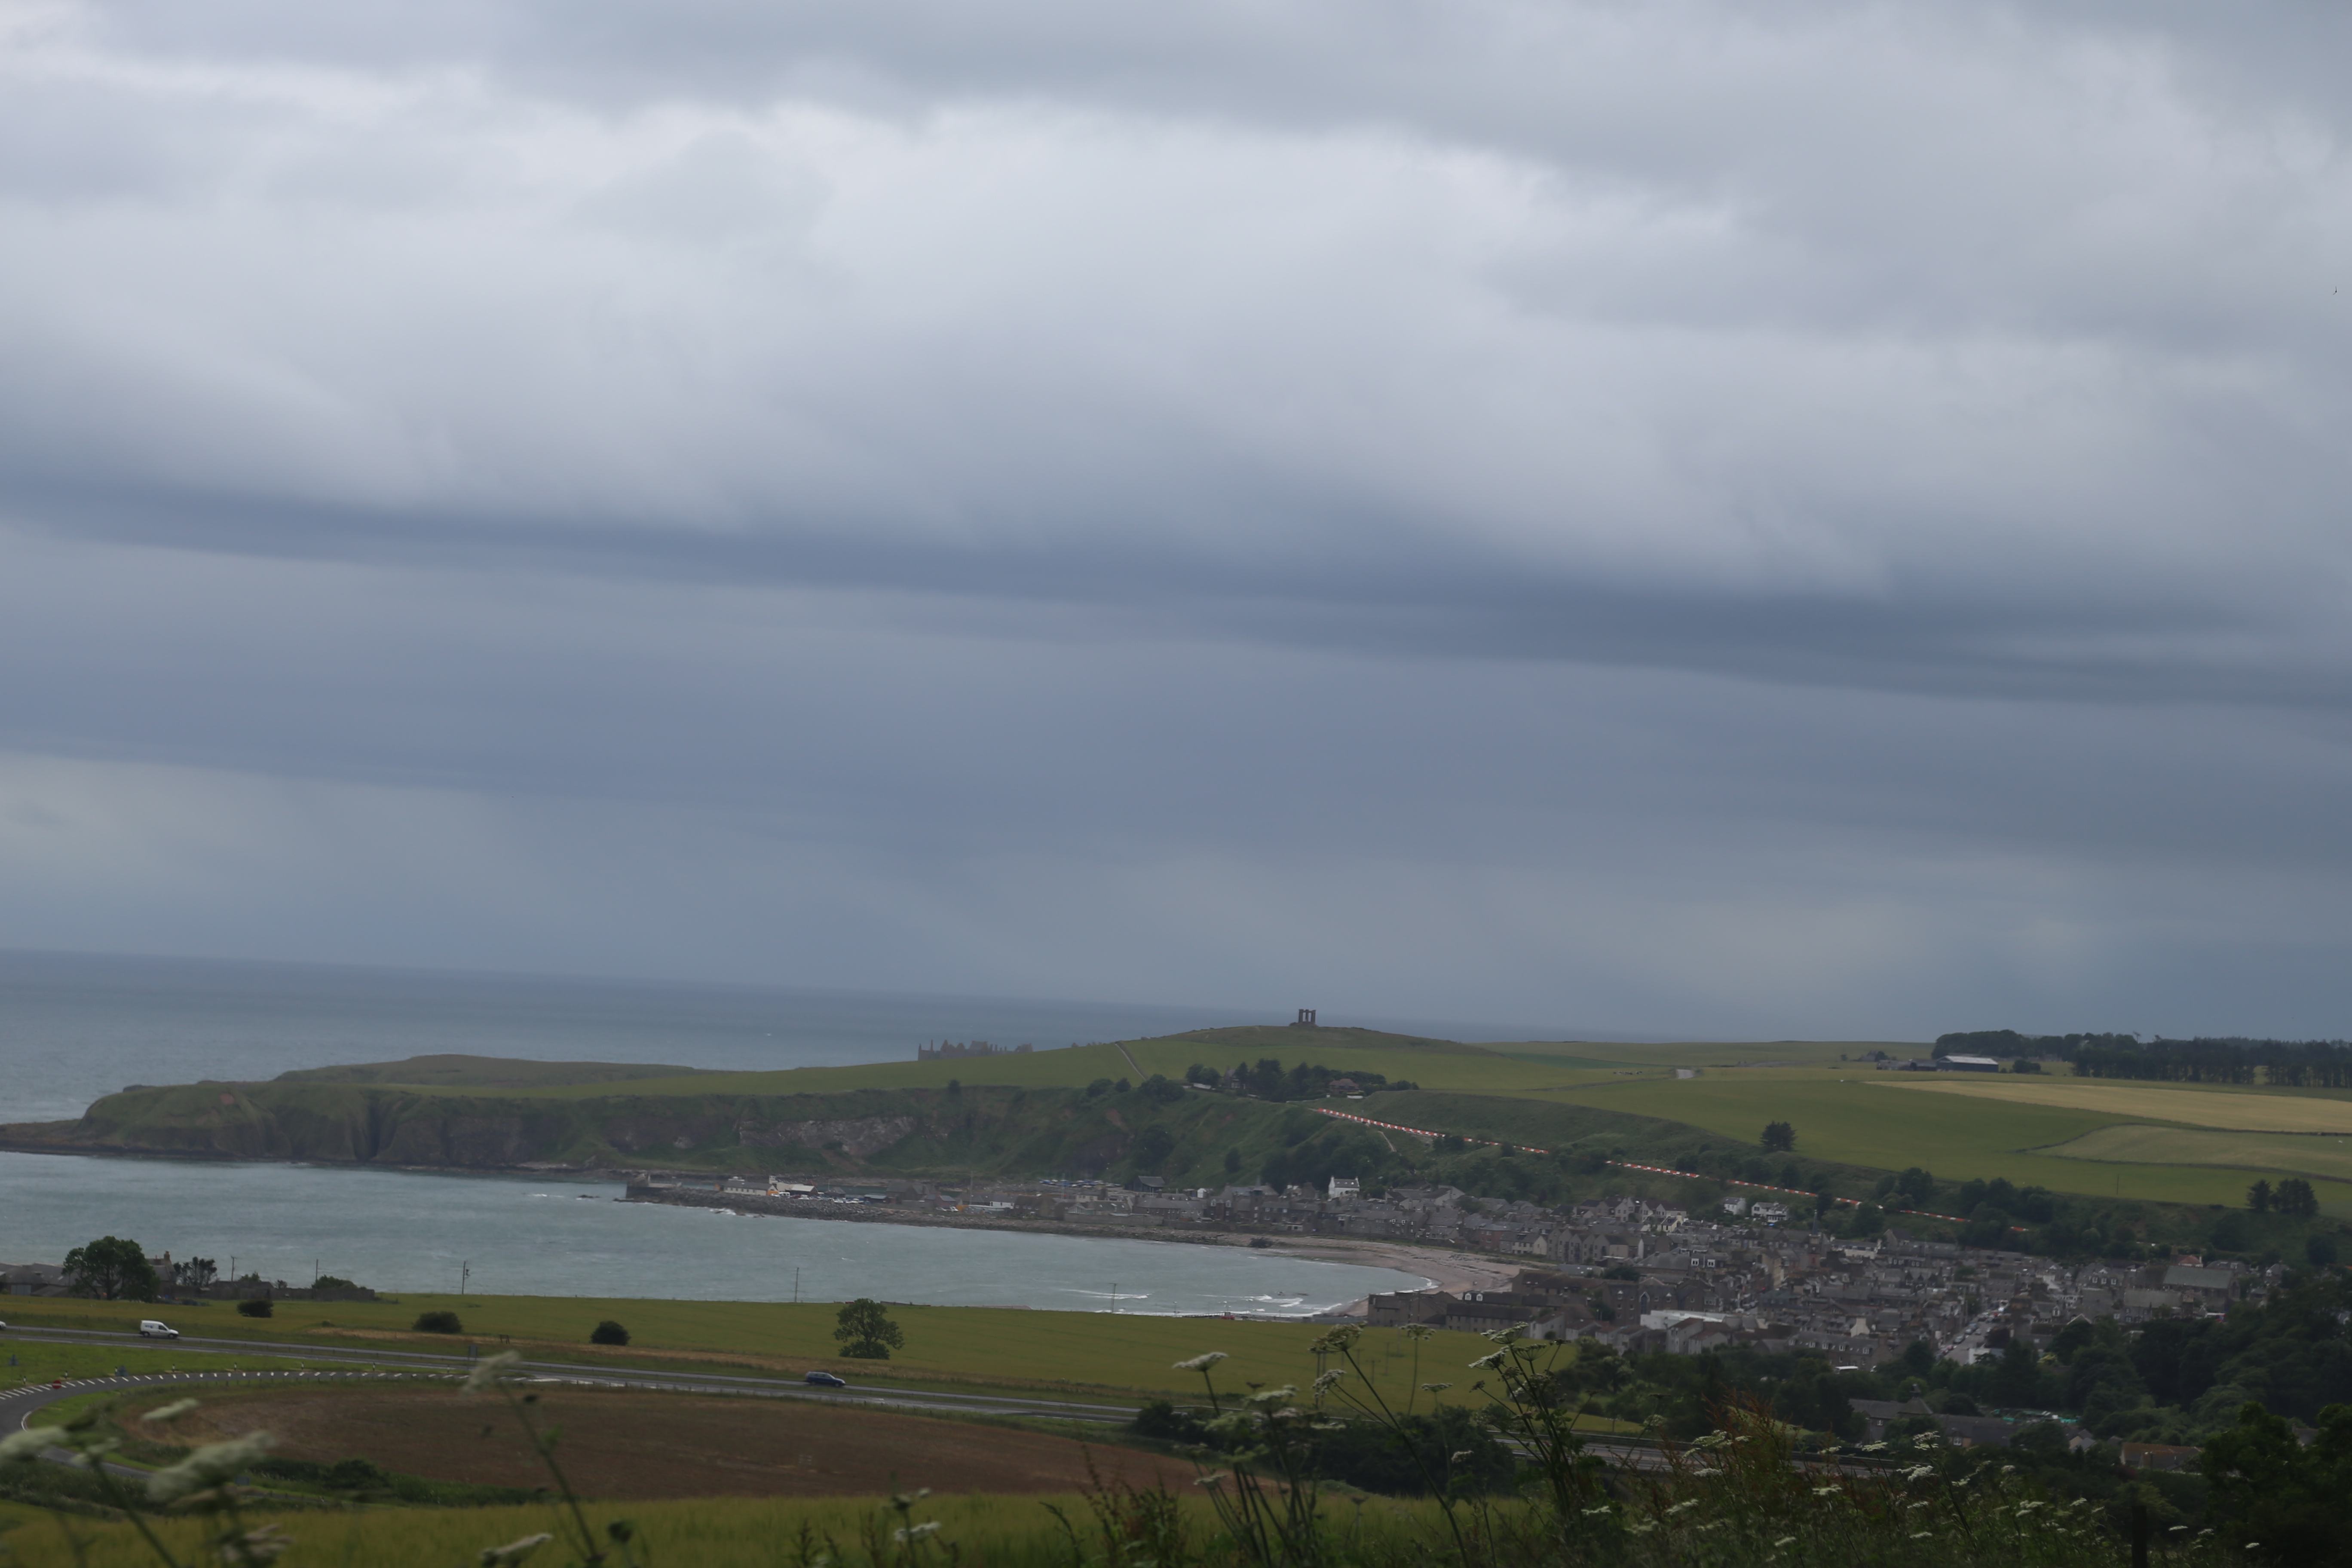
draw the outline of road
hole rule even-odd
[[[531,1359],[519,1370],[540,1383],[812,1400],[925,1412],[1024,1416],[1101,1425],[1124,1425],[1135,1415],[1134,1405],[1011,1395],[902,1389],[878,1385],[831,1389],[758,1376],[555,1363]],[[169,1342],[173,1350],[193,1355],[288,1355],[315,1362],[348,1362],[352,1372],[146,1373],[70,1381],[62,1392],[44,1387],[24,1393],[65,1396],[108,1387],[255,1378],[331,1378],[376,1375],[465,1375],[473,1363],[466,1355],[313,1345],[310,1343],[184,1337]],[[153,1343],[120,1331],[10,1329],[1,1339],[16,1342],[153,1347]],[[0,1397],[0,1431],[23,1422],[8,1420],[7,1412],[37,1408],[53,1399],[19,1406],[20,1394]]]

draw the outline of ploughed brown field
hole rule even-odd
[[[1072,1491],[1087,1484],[1087,1447],[1076,1441],[1014,1429],[831,1405],[814,1401],[712,1397],[648,1392],[560,1389],[543,1392],[534,1420],[562,1429],[556,1455],[574,1489],[590,1498],[625,1500],[730,1495],[798,1497],[876,1495],[920,1486],[940,1492],[1039,1493]],[[203,1443],[265,1428],[277,1436],[278,1456],[328,1462],[360,1456],[391,1470],[429,1479],[528,1488],[549,1479],[505,1403],[488,1396],[465,1400],[445,1387],[273,1390],[207,1401],[176,1425],[176,1440]],[[1105,1478],[1121,1472],[1137,1486],[1162,1478],[1171,1486],[1189,1487],[1193,1471],[1181,1462],[1120,1447],[1096,1447],[1095,1461]]]

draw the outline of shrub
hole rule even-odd
[[[1507,1491],[1517,1468],[1512,1453],[1472,1410],[1457,1406],[1442,1406],[1429,1415],[1409,1415],[1386,1420],[1335,1422],[1319,1434],[1313,1448],[1318,1470],[1324,1478],[1388,1495],[1424,1496],[1433,1479],[1458,1495]]]
[[[358,1457],[326,1462],[273,1456],[255,1462],[252,1467],[255,1474],[343,1491],[380,1491],[391,1489],[394,1478],[372,1461]]]
[[[630,1342],[630,1335],[625,1326],[614,1320],[604,1320],[593,1329],[590,1338],[592,1344],[625,1346]]]
[[[435,1310],[420,1313],[413,1326],[414,1331],[446,1334],[460,1334],[464,1332],[460,1319],[456,1312],[446,1310]]]
[[[1138,1172],[1157,1172],[1163,1166],[1178,1147],[1176,1138],[1164,1127],[1153,1126],[1146,1129],[1136,1140],[1129,1152]]]
[[[1156,1399],[1146,1402],[1129,1424],[1129,1430],[1146,1438],[1178,1444],[1204,1444],[1210,1441],[1210,1435],[1200,1416],[1192,1411],[1179,1408],[1167,1399]]]
[[[273,1315],[274,1306],[272,1300],[267,1298],[254,1298],[239,1300],[235,1310],[241,1316],[258,1319],[268,1318]]]

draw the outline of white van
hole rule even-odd
[[[180,1337],[179,1331],[158,1321],[148,1320],[140,1321],[137,1332],[142,1337],[156,1337],[169,1339],[176,1339]]]

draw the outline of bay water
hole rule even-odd
[[[742,1215],[616,1202],[617,1185],[506,1175],[0,1153],[0,1262],[58,1262],[69,1248],[104,1234],[301,1285],[320,1271],[394,1292],[468,1289],[488,1293],[731,1300],[849,1299],[1123,1311],[1312,1314],[1369,1293],[1418,1288],[1418,1275],[1204,1246]],[[261,1080],[295,1068],[450,1052],[548,1060],[595,1060],[740,1069],[908,1059],[924,1040],[982,1038],[1043,1048],[1258,1020],[1229,1010],[545,978],[0,952],[0,1122],[72,1118],[97,1096],[136,1083]]]

